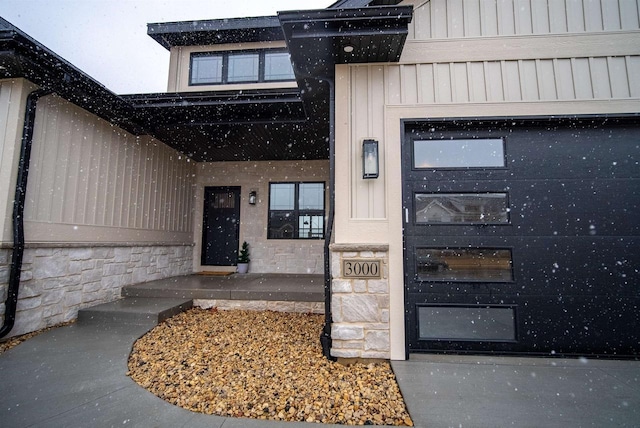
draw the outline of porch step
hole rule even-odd
[[[78,324],[108,324],[116,322],[126,324],[145,324],[149,323],[155,325],[170,317],[186,310],[193,306],[193,301],[190,299],[168,298],[150,298],[126,297],[116,301],[80,310],[78,314]]]

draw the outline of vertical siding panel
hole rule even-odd
[[[431,18],[431,8],[430,3],[428,3],[414,10],[414,19],[412,20],[414,29],[414,38],[418,40],[426,40],[432,38],[431,27],[430,28]]]
[[[61,134],[65,130],[67,119],[66,112],[56,96],[52,104],[47,104],[47,108],[51,111],[53,121],[47,121],[44,137],[41,143],[43,147],[42,174],[38,186],[39,190],[38,193],[41,203],[39,207],[37,220],[46,222],[57,221],[57,217],[54,221],[53,211],[54,201],[60,196],[56,191],[56,186],[58,183],[57,177],[58,173],[56,164],[58,160],[58,147],[63,138]]]
[[[602,4],[602,0],[585,0],[584,4],[585,24],[585,30],[588,32],[593,32],[602,31],[603,29]],[[606,2],[607,0],[603,0]]]
[[[91,176],[90,165],[92,146],[91,142],[94,135],[96,126],[95,122],[89,122],[85,128],[84,132],[84,136],[82,141],[79,165],[78,185],[76,209],[74,222],[80,224],[85,224],[85,217],[87,201],[87,197],[89,186],[89,181]]]
[[[113,153],[114,159],[114,168],[116,171],[116,175],[114,181],[114,190],[113,213],[113,219],[111,224],[114,226],[121,226],[121,215],[123,207],[124,189],[124,171],[126,151],[126,146],[123,144],[119,144]]]
[[[103,196],[104,202],[104,226],[113,226],[114,222],[114,208],[116,197],[116,186],[118,171],[118,167],[117,163],[118,159],[118,148],[121,144],[110,144],[108,147],[107,155],[104,160],[107,167],[107,170],[105,180],[105,184],[107,191]]]
[[[513,0],[498,0],[498,33],[501,35],[515,35],[515,18]]]
[[[550,30],[549,11],[547,1],[531,0],[531,7],[532,31],[535,34],[548,34]]]
[[[113,128],[106,128],[103,138],[98,142],[99,152],[100,154],[97,159],[97,163],[99,170],[98,175],[99,179],[96,185],[95,205],[96,209],[95,220],[94,224],[101,225],[105,225],[106,211],[106,196],[109,191],[108,185],[109,164],[110,148],[118,143],[118,135]]]
[[[553,33],[567,33],[567,21],[565,0],[551,0],[548,2],[549,10],[550,32]]]
[[[505,101],[504,84],[503,70],[501,62],[491,61],[493,62],[484,62],[485,83],[487,90],[487,101],[492,102],[496,102]]]
[[[128,227],[135,228],[137,222],[138,206],[139,184],[140,178],[139,174],[140,170],[140,150],[137,138],[132,136],[127,139],[132,149],[131,154],[132,152],[131,180],[130,195],[129,201],[130,208],[128,220]]]
[[[585,16],[583,6],[583,0],[565,0],[567,9],[567,24],[568,32],[585,32]]]
[[[469,102],[470,97],[469,92],[469,80],[467,72],[467,63],[452,63],[452,100],[455,102],[461,102],[459,103]]]
[[[146,209],[145,204],[146,178],[147,162],[147,148],[143,137],[134,137],[139,147],[139,178],[137,203],[136,228],[143,228],[144,214]]]
[[[611,90],[613,98],[626,98],[630,96],[629,79],[626,72],[626,65],[624,57],[608,57],[607,62],[611,83]]]
[[[590,58],[590,64],[592,79],[594,97],[597,99],[611,98],[611,92],[610,79],[608,71],[608,67],[606,58]]]
[[[571,64],[571,60],[567,59],[556,59],[555,62],[555,69],[558,85],[558,94],[560,100],[571,100],[575,99],[574,85],[573,80],[573,74]]]
[[[540,99],[546,101],[557,99],[556,83],[556,79],[553,68],[553,60],[536,60],[536,67],[538,83],[540,94]]]
[[[151,214],[150,223],[150,229],[157,229],[159,221],[158,222],[159,211],[158,206],[159,202],[158,187],[158,183],[160,158],[160,151],[158,145],[154,142],[153,149],[153,167],[151,185],[151,195],[150,216]]]
[[[123,141],[123,152],[121,172],[123,178],[122,183],[122,195],[119,219],[119,225],[122,227],[128,227],[128,221],[130,209],[131,178],[131,162],[132,164],[131,148],[127,141]]]
[[[464,30],[465,25],[464,22],[464,16],[462,0],[447,0],[447,23],[448,27],[447,32],[449,38],[460,37],[465,37]]]
[[[40,203],[39,192],[42,170],[41,165],[43,165],[44,151],[43,145],[45,129],[50,119],[49,108],[45,107],[48,103],[50,97],[46,97],[38,104],[35,122],[29,173],[29,179],[27,187],[27,194],[30,195],[27,203],[31,208],[25,212],[26,220],[36,220],[38,217],[38,212]]]
[[[445,1],[439,1],[431,6],[431,30],[432,38],[448,38],[447,29],[447,25],[448,20],[446,7],[447,5]]]
[[[436,94],[436,103],[447,103],[452,101],[452,94],[450,68],[450,64],[435,64]]]
[[[80,168],[82,167],[81,162],[81,151],[86,137],[85,136],[87,131],[86,120],[75,120],[69,145],[67,173],[64,200],[63,221],[66,223],[75,223],[76,219],[77,199],[79,182],[81,178]]]
[[[481,31],[483,36],[493,36],[498,35],[498,20],[497,3],[493,1],[482,1],[481,4],[480,16],[481,26]]]
[[[480,4],[480,0],[464,0],[463,5],[464,35],[468,37],[477,37],[482,35],[480,18],[481,16]]]
[[[538,101],[540,98],[540,92],[535,60],[524,60],[519,62],[519,67],[522,83],[522,99],[528,101]]]
[[[418,100],[417,73],[415,65],[401,65],[402,83],[402,104],[417,104]]]
[[[603,3],[602,8],[604,31],[613,31],[621,29],[620,14],[620,10],[619,6],[618,1],[614,0],[604,0]]]
[[[629,78],[630,96],[634,98],[640,98],[640,56],[628,56],[626,58],[627,74]]]
[[[530,0],[514,0],[515,33],[520,35],[525,34],[532,34],[532,25],[531,7]]]
[[[435,103],[434,73],[434,68],[433,64],[422,64],[420,67],[420,73],[419,77],[421,81],[420,87],[421,89],[421,103]]]
[[[576,59],[572,59],[573,73],[576,99],[589,99],[593,98],[593,94],[591,81],[591,77],[588,58],[578,58]]]
[[[144,220],[142,226],[144,228],[151,228],[151,217],[153,210],[152,200],[153,188],[153,178],[154,164],[155,160],[152,142],[150,139],[145,139],[146,157],[145,193],[144,198]]]
[[[522,85],[519,73],[518,61],[503,61],[503,72],[505,101],[520,101],[521,99],[522,90],[521,85]]]
[[[385,77],[387,82],[386,103],[389,104],[401,104],[401,85],[400,66],[390,66],[386,68],[386,75]],[[366,96],[366,91],[359,91],[358,96]]]
[[[167,165],[166,152],[162,146],[160,146],[158,151],[159,159],[159,171],[157,185],[158,200],[157,207],[157,215],[158,219],[157,230],[165,230],[166,214],[165,206],[166,200],[166,187]]]
[[[65,202],[65,191],[68,171],[70,143],[72,132],[72,128],[77,118],[72,109],[65,109],[61,116],[58,126],[58,134],[54,143],[55,149],[55,158],[48,159],[55,165],[55,171],[52,182],[49,184],[52,197],[51,210],[49,214],[49,220],[53,222],[62,222]]]
[[[362,136],[368,136],[371,131],[370,116],[371,100],[369,90],[370,86],[370,66],[357,66],[352,68],[352,95],[352,115],[354,119],[353,138],[359,142],[352,147],[352,188],[356,189],[352,196],[351,208],[353,217],[367,217],[369,194],[368,188],[363,181],[358,179],[361,175],[361,153],[360,149]],[[385,96],[388,101],[392,98],[397,105],[400,101],[400,88],[399,65],[384,67],[385,78],[388,82]]]
[[[487,90],[485,84],[485,76],[483,63],[475,62],[467,63],[467,73],[469,81],[469,96],[471,102],[483,102],[487,101]]]
[[[624,30],[631,30],[638,29],[640,25],[639,9],[639,5],[637,0],[620,0],[620,10],[621,28]]]

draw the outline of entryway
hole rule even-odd
[[[205,187],[201,264],[209,266],[231,266],[236,265],[239,245],[240,205],[240,187]]]

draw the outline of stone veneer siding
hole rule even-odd
[[[272,311],[278,312],[303,313],[324,314],[324,302],[305,302],[283,301],[249,300],[194,299],[193,305],[205,309],[216,308],[222,310]]]
[[[109,246],[80,247],[75,244],[71,246],[51,246],[39,245],[34,248],[27,248],[24,254],[15,325],[8,337],[15,336],[77,318],[78,310],[119,299],[123,286],[192,273],[193,248],[189,245]],[[7,297],[7,292],[12,250],[0,248],[0,316],[4,319],[5,302]]]
[[[333,320],[331,332],[332,340],[331,356],[341,358],[363,358],[390,359],[389,296],[388,269],[388,245],[354,244],[332,244],[331,249],[332,296],[332,316]],[[381,259],[381,279],[350,279],[342,277],[342,262],[344,258]]]

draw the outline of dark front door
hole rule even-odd
[[[640,353],[640,295],[637,284],[640,261],[640,222],[638,196],[640,192],[640,130],[634,120],[568,118],[542,121],[530,119],[505,121],[405,123],[403,151],[404,200],[405,280],[408,351],[430,351],[630,355]]]
[[[240,187],[205,187],[204,204],[203,235],[201,265],[224,266],[236,265],[237,255],[239,244],[240,200]]]

